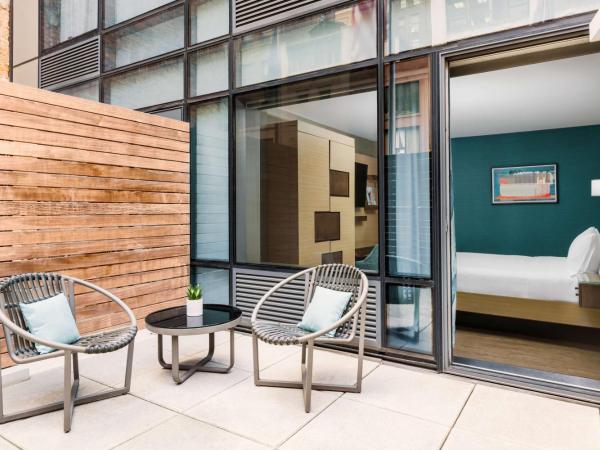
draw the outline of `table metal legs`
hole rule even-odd
[[[230,329],[230,361],[229,366],[225,368],[214,366],[205,366],[213,357],[215,346],[215,340],[214,333],[209,333],[209,347],[208,354],[203,358],[196,362],[192,362],[180,363],[179,358],[179,336],[171,336],[172,344],[171,354],[172,353],[171,364],[166,363],[164,359],[163,344],[163,336],[158,333],[158,361],[163,368],[171,370],[173,379],[178,385],[187,380],[194,372],[228,373],[234,365],[235,356],[234,347],[234,330]]]

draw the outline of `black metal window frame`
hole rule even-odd
[[[375,58],[241,87],[235,87],[236,63],[235,43],[244,36],[253,34],[283,23],[296,21],[320,12],[311,11],[278,23],[266,25],[240,34],[233,35],[233,7],[230,0],[229,15],[229,34],[205,42],[190,44],[190,0],[176,0],[107,28],[103,28],[104,18],[103,0],[99,0],[98,29],[48,49],[43,49],[42,8],[40,7],[40,47],[42,55],[54,52],[63,47],[96,35],[102,35],[184,4],[185,29],[184,48],[104,72],[104,62],[101,60],[101,76],[86,81],[100,80],[100,101],[104,98],[103,81],[112,76],[182,55],[184,62],[184,99],[139,109],[151,113],[181,107],[183,121],[189,121],[189,110],[195,104],[227,98],[229,119],[229,261],[191,259],[192,277],[195,267],[229,270],[230,286],[230,303],[233,303],[233,269],[274,270],[291,273],[300,269],[268,264],[236,263],[236,244],[235,101],[237,96],[245,93],[365,68],[377,68],[377,102],[379,197],[379,249],[385,249],[385,182],[385,150],[384,145],[385,121],[385,69],[392,70],[395,63],[421,57],[430,58],[430,90],[431,182],[431,278],[386,276],[385,250],[379,252],[379,272],[367,277],[380,283],[380,323],[385,326],[385,295],[388,285],[395,285],[432,288],[433,354],[427,355],[384,347],[380,353],[383,357],[435,369],[440,372],[446,372],[497,382],[505,379],[507,384],[524,385],[523,377],[507,374],[491,374],[477,368],[465,368],[452,364],[449,307],[446,243],[449,230],[444,209],[447,199],[445,156],[447,150],[445,98],[446,62],[450,57],[479,50],[493,52],[512,44],[531,42],[547,37],[558,39],[574,30],[582,31],[594,14],[586,13],[464,39],[459,41],[386,55],[385,50],[386,21],[385,14],[385,0],[377,0],[377,54]],[[229,89],[195,97],[189,97],[190,75],[188,56],[198,50],[227,42],[229,53]],[[194,171],[191,170],[191,229],[194,230]],[[354,4],[357,0],[347,0],[325,7],[323,11]],[[546,391],[559,392],[555,384],[539,382]],[[191,155],[191,169],[195,161],[193,149]],[[103,42],[100,38],[101,58],[103,54]],[[190,234],[190,245],[193,246],[193,231]]]

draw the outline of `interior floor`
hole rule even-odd
[[[517,366],[549,372],[592,379],[600,379],[600,342],[585,343],[560,339],[544,338],[521,335],[508,332],[458,326],[456,332],[456,340],[454,350],[454,356],[459,357]]]

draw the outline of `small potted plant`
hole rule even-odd
[[[191,284],[187,290],[186,311],[187,316],[199,316],[203,315],[203,307],[202,286],[199,284]]]

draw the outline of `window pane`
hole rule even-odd
[[[108,27],[126,20],[146,12],[173,1],[174,0],[137,0],[133,1],[129,0],[104,0],[104,4],[105,8],[104,13],[104,26]]]
[[[229,0],[191,0],[190,5],[190,25],[191,35],[190,40],[192,44],[209,40],[229,33]]]
[[[498,30],[527,25],[530,21],[530,0],[491,1],[471,0],[446,0],[446,12],[447,36],[449,41],[465,37],[493,32]]]
[[[230,280],[229,270],[225,269],[204,268],[196,267],[194,269],[194,282],[202,284],[203,292],[203,298],[204,304],[229,304]]]
[[[430,288],[424,288],[395,285],[387,285],[386,308],[386,343],[388,347],[409,351],[428,354],[432,354],[432,334],[433,330],[432,299],[432,292]]]
[[[413,49],[424,47],[431,45],[432,40],[431,19],[431,4],[430,0],[389,0],[388,6],[387,23],[387,28],[388,32],[386,37],[388,41],[386,47],[387,53],[397,53]]]
[[[196,96],[228,89],[229,83],[228,60],[228,44],[224,43],[219,45],[203,49],[191,55],[190,56],[190,96]]]
[[[190,112],[192,148],[194,152],[195,188],[195,212],[194,259],[221,260],[229,260],[229,209],[228,144],[228,100],[225,98],[218,101],[192,106]]]
[[[305,81],[239,96],[236,111],[236,155],[237,261],[307,267],[332,262],[351,264],[368,271],[377,271],[379,258],[378,207],[377,110],[375,69],[370,69]]]
[[[173,9],[161,14],[118,30],[104,36],[104,70],[109,70],[182,48],[184,44],[184,20],[183,7]]]
[[[178,120],[182,120],[182,109],[180,108],[175,108],[177,109],[172,109],[154,112],[152,112],[152,114],[163,117]]]
[[[545,2],[539,2],[535,8],[534,15],[535,21],[541,21],[591,11],[600,8],[600,0],[545,0]]]
[[[311,71],[364,60],[376,57],[376,9],[374,0],[363,0],[354,5],[324,12],[319,15],[282,24],[268,30],[244,36],[236,41],[236,84],[242,86],[290,76]]]
[[[386,257],[388,273],[393,276],[402,276],[431,277],[431,260],[430,229],[431,213],[430,190],[430,102],[429,59],[425,57],[395,64],[392,76],[393,89],[389,90],[388,115],[391,131],[386,132],[386,153],[385,160],[387,195],[386,230]]]
[[[183,99],[183,61],[180,57],[176,59],[167,61],[137,69],[104,80],[104,102],[136,109]]]
[[[97,28],[98,14],[98,4],[97,0],[44,0],[43,7],[43,22],[44,48],[48,48],[80,35],[84,33]]]
[[[90,100],[99,101],[99,83],[98,79],[93,81],[89,82],[70,87],[65,88],[58,91],[60,93],[77,97]]]

